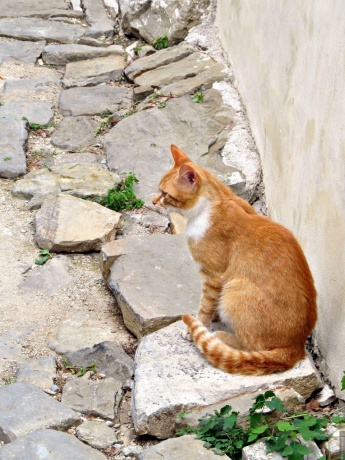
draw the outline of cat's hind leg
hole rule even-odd
[[[242,348],[241,343],[237,340],[236,336],[232,333],[224,331],[216,331],[212,334],[216,337],[219,338],[222,342],[231,347],[239,350]]]

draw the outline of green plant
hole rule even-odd
[[[100,118],[107,118],[112,115],[113,112],[109,109],[106,109],[106,110],[100,113]]]
[[[167,48],[169,45],[169,39],[166,33],[164,36],[160,36],[153,40],[152,45],[156,50],[161,50],[159,49]]]
[[[344,374],[341,381],[341,389],[344,390],[345,390],[345,372],[344,370]]]
[[[63,370],[71,372],[71,374],[78,376],[76,377],[81,377],[85,375],[87,371],[91,371],[95,373],[97,372],[96,365],[96,363],[94,362],[88,365],[83,366],[69,365],[68,366],[67,360],[63,360]]]
[[[204,440],[204,447],[213,448],[217,454],[226,454],[234,460],[241,459],[242,448],[255,442],[259,439],[265,441],[268,452],[276,451],[289,460],[300,460],[311,451],[301,442],[300,438],[306,441],[315,440],[320,441],[329,439],[323,430],[327,423],[326,417],[319,418],[315,417],[308,412],[293,414],[289,416],[285,415],[286,411],[281,400],[271,391],[267,391],[257,396],[250,410],[245,423],[238,424],[238,412],[232,412],[230,406],[226,406],[212,415],[208,414],[200,420],[196,428],[188,427],[177,432],[178,436],[189,433],[195,433],[198,439]],[[281,420],[271,422],[268,414],[264,412],[265,408],[282,412]],[[345,417],[334,417],[330,420],[335,423],[340,423]]]
[[[144,201],[137,198],[135,194],[134,188],[134,184],[139,182],[134,173],[130,172],[128,173],[124,173],[124,178],[113,188],[108,190],[107,196],[99,200],[99,204],[116,211],[127,210],[131,209],[140,208],[144,203]]]
[[[38,265],[44,265],[47,261],[48,260],[52,258],[52,255],[48,249],[41,249],[39,252],[39,258],[35,260],[35,264]]]
[[[3,161],[8,161],[12,160],[12,157],[8,156],[7,156],[3,158]]]
[[[204,101],[204,93],[200,92],[196,92],[193,96],[192,94],[192,101],[195,103],[203,103]]]
[[[29,123],[29,128],[32,130],[41,130],[48,129],[54,126],[53,125],[52,123],[43,124],[33,123]],[[24,120],[24,117],[23,118]]]

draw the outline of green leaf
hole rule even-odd
[[[42,255],[46,255],[51,256],[51,254],[49,250],[47,249],[42,249],[38,252]]]
[[[47,261],[50,258],[48,257],[38,257],[40,258],[36,259],[34,263],[37,265],[44,265]]]
[[[287,445],[281,453],[282,456],[285,457],[289,455],[293,454],[294,450],[292,446],[288,445]]]
[[[294,448],[295,452],[300,454],[302,455],[306,455],[312,452],[311,451],[307,446],[306,446],[300,443],[295,443]]]
[[[223,416],[228,414],[231,410],[232,409],[231,406],[227,405],[223,407],[222,407],[220,411],[220,415]]]
[[[260,434],[264,433],[268,428],[269,426],[270,425],[266,424],[252,429],[251,430],[252,433]]]
[[[344,370],[344,374],[341,381],[341,389],[344,390],[345,390],[345,372]]]
[[[266,401],[266,405],[269,409],[273,410],[277,410],[281,412],[286,412],[286,410],[282,402],[279,398],[274,396],[271,400]]]
[[[338,424],[339,423],[345,423],[345,416],[335,416],[331,418],[331,422]]]
[[[227,430],[227,431],[232,429],[236,423],[238,414],[233,412],[230,416],[225,418],[224,421],[224,429]]]
[[[248,416],[248,417],[250,424],[250,426],[255,428],[257,426],[260,424],[261,424],[263,416],[261,413],[254,413]]]
[[[293,431],[295,429],[293,425],[292,426],[289,422],[283,421],[279,421],[277,424],[277,426],[278,430],[283,432],[286,431]]]

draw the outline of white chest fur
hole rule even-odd
[[[188,210],[185,214],[188,219],[186,230],[186,236],[195,240],[200,240],[205,234],[210,224],[210,220],[211,208],[210,202],[205,198],[200,198],[194,207]]]

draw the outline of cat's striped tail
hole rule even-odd
[[[229,346],[223,342],[212,333],[197,319],[189,315],[183,315],[182,320],[187,325],[195,343],[209,361],[216,367],[230,373],[235,373],[247,375],[260,375],[284,371],[290,369],[301,359],[305,356],[304,348],[302,349],[279,348],[266,351],[244,351],[238,350]]]

